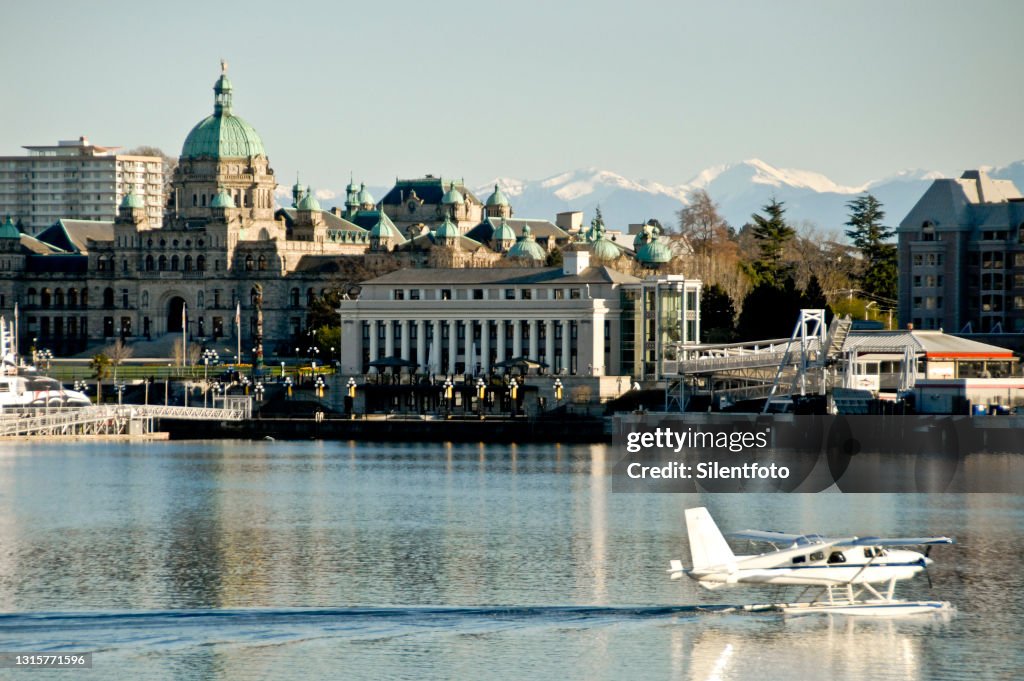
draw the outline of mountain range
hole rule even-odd
[[[686,204],[691,191],[703,188],[718,205],[724,218],[738,230],[773,197],[785,203],[787,217],[795,226],[811,223],[826,230],[842,229],[848,215],[847,203],[864,192],[870,192],[883,204],[887,224],[897,225],[922,195],[933,179],[949,176],[936,171],[908,170],[858,186],[841,186],[822,174],[813,171],[779,168],[757,159],[707,168],[685,184],[673,185],[644,180],[633,180],[613,172],[594,168],[577,169],[537,180],[500,177],[471,188],[481,200],[486,200],[496,183],[509,198],[516,216],[553,219],[558,212],[582,210],[588,223],[599,205],[609,229],[624,229],[629,224],[656,218],[664,224],[675,224],[675,213]],[[994,178],[1009,179],[1024,190],[1024,160],[999,168],[985,168]],[[327,190],[320,196],[325,206],[343,203],[344,191],[334,192]],[[389,188],[371,187],[375,197],[383,196]]]

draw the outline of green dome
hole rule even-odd
[[[492,242],[507,241],[515,242],[516,238],[515,234],[511,227],[507,224],[506,220],[503,218],[498,228],[494,230],[491,238]]]
[[[144,209],[145,205],[143,199],[135,192],[133,187],[122,199],[120,206],[121,208],[134,209]]]
[[[296,207],[298,210],[311,211],[321,211],[321,206],[311,190],[307,189],[306,193],[298,203]]]
[[[366,187],[365,183],[361,185],[361,187],[358,196],[358,201],[359,205],[375,205],[375,199]]]
[[[400,240],[399,236],[386,219],[385,214],[382,209],[379,213],[379,217],[378,221],[371,230],[369,234],[370,238],[383,239],[390,239],[392,238]]]
[[[639,250],[646,242],[646,232],[643,230],[637,233],[633,241],[633,247],[635,251],[639,251]]]
[[[18,230],[11,217],[8,215],[0,227],[0,238],[13,239],[20,239],[20,233]]]
[[[461,234],[457,226],[447,217],[446,217],[443,223],[435,232],[435,240],[441,239],[458,238],[462,235]]]
[[[442,199],[442,204],[446,204],[448,205],[453,204],[460,205],[464,203],[464,197],[459,191],[455,189],[454,184],[451,184],[449,190],[444,195]]]
[[[215,159],[266,156],[261,138],[253,128],[241,118],[231,113],[231,98],[232,86],[226,75],[222,74],[215,85],[215,105],[214,114],[200,121],[189,133],[184,144],[181,156],[188,159],[209,158]]]
[[[495,184],[494,191],[486,201],[486,206],[490,207],[501,206],[508,206],[510,203],[497,184]]]
[[[232,197],[222,187],[210,203],[210,208],[234,208],[236,207]]]
[[[602,235],[593,242],[591,246],[591,254],[595,259],[607,261],[611,261],[617,259],[621,254],[620,249],[610,240],[606,238]]]
[[[523,258],[538,261],[542,261],[546,258],[546,254],[543,248],[536,241],[532,236],[530,226],[524,225],[522,235],[512,247],[508,251],[507,256],[511,258]]]
[[[651,240],[640,248],[636,253],[637,258],[642,264],[655,266],[669,262],[672,258],[672,254],[670,249],[659,241],[656,235],[652,235]]]

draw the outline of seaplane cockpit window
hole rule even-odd
[[[825,560],[825,556],[824,552],[817,552],[810,554],[809,559],[811,562],[817,561]]]
[[[840,564],[846,562],[846,558],[844,554],[840,551],[833,551],[829,556],[828,560],[828,564]]]
[[[800,555],[801,556],[796,556],[792,558],[792,564],[798,564],[805,563],[806,561],[806,556]]]

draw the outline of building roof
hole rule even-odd
[[[489,207],[500,206],[508,206],[509,202],[507,198],[501,190],[499,186],[495,184],[493,193],[488,198],[485,205]]]
[[[856,350],[863,353],[871,352],[886,353],[903,353],[908,346],[915,354],[924,354],[927,358],[942,359],[973,359],[996,358],[1002,359],[1014,357],[1012,351],[1004,348],[952,335],[936,330],[900,330],[896,331],[852,331],[843,344],[843,351]]]
[[[497,285],[501,284],[512,285],[538,284],[561,285],[595,283],[617,283],[622,284],[639,283],[641,279],[605,266],[592,266],[583,270],[580,274],[566,275],[561,267],[541,268],[519,268],[515,267],[493,268],[406,268],[363,282],[363,286],[422,285],[436,286],[444,284],[459,285]]]
[[[311,190],[307,190],[296,206],[296,210],[311,211],[322,211],[321,206]]]
[[[88,253],[87,240],[100,241],[113,241],[113,222],[107,221],[99,221],[62,219],[36,236],[39,241],[55,248],[57,252],[84,254]]]
[[[960,178],[935,180],[901,222],[899,228],[900,232],[915,232],[921,229],[925,222],[930,222],[937,231],[961,230],[965,228],[1004,226],[1017,226],[1024,217],[1024,206],[1021,202],[1022,194],[1010,180],[993,180],[983,171],[965,171]]]
[[[221,188],[210,203],[210,208],[236,208],[234,201],[230,194],[223,188]]]
[[[325,225],[329,231],[352,231],[364,234],[369,231],[329,211],[320,210],[321,214],[324,220]],[[296,216],[297,208],[293,207],[279,209],[275,214],[275,219],[284,219],[287,228],[291,229],[294,224]]]
[[[21,234],[10,216],[7,216],[6,218],[0,226],[0,238],[20,239]]]
[[[433,231],[420,234],[413,238],[406,241],[395,249],[397,251],[426,251],[438,245],[441,238]],[[457,235],[456,246],[460,249],[466,251],[474,252],[483,247],[481,243],[464,235]]]
[[[509,218],[489,217],[469,230],[466,235],[478,241],[485,243],[492,241],[494,231],[501,227],[503,220],[512,231],[514,235],[522,232],[523,226],[529,226],[531,231],[536,238],[560,241],[565,241],[571,237],[568,233],[547,220],[523,218]]]
[[[382,205],[395,206],[401,205],[410,198],[412,192],[415,191],[416,196],[426,204],[440,205],[445,194],[453,185],[464,198],[466,202],[477,205],[481,205],[481,201],[470,191],[466,188],[462,180],[445,179],[428,175],[424,178],[396,180],[396,184],[384,197],[381,201]]]
[[[145,209],[145,204],[142,198],[135,192],[134,188],[133,186],[123,198],[120,204],[120,208],[139,209]]]

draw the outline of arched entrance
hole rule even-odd
[[[167,332],[171,333],[176,332],[180,333],[183,329],[183,310],[185,306],[185,300],[178,296],[171,298],[168,304]]]

